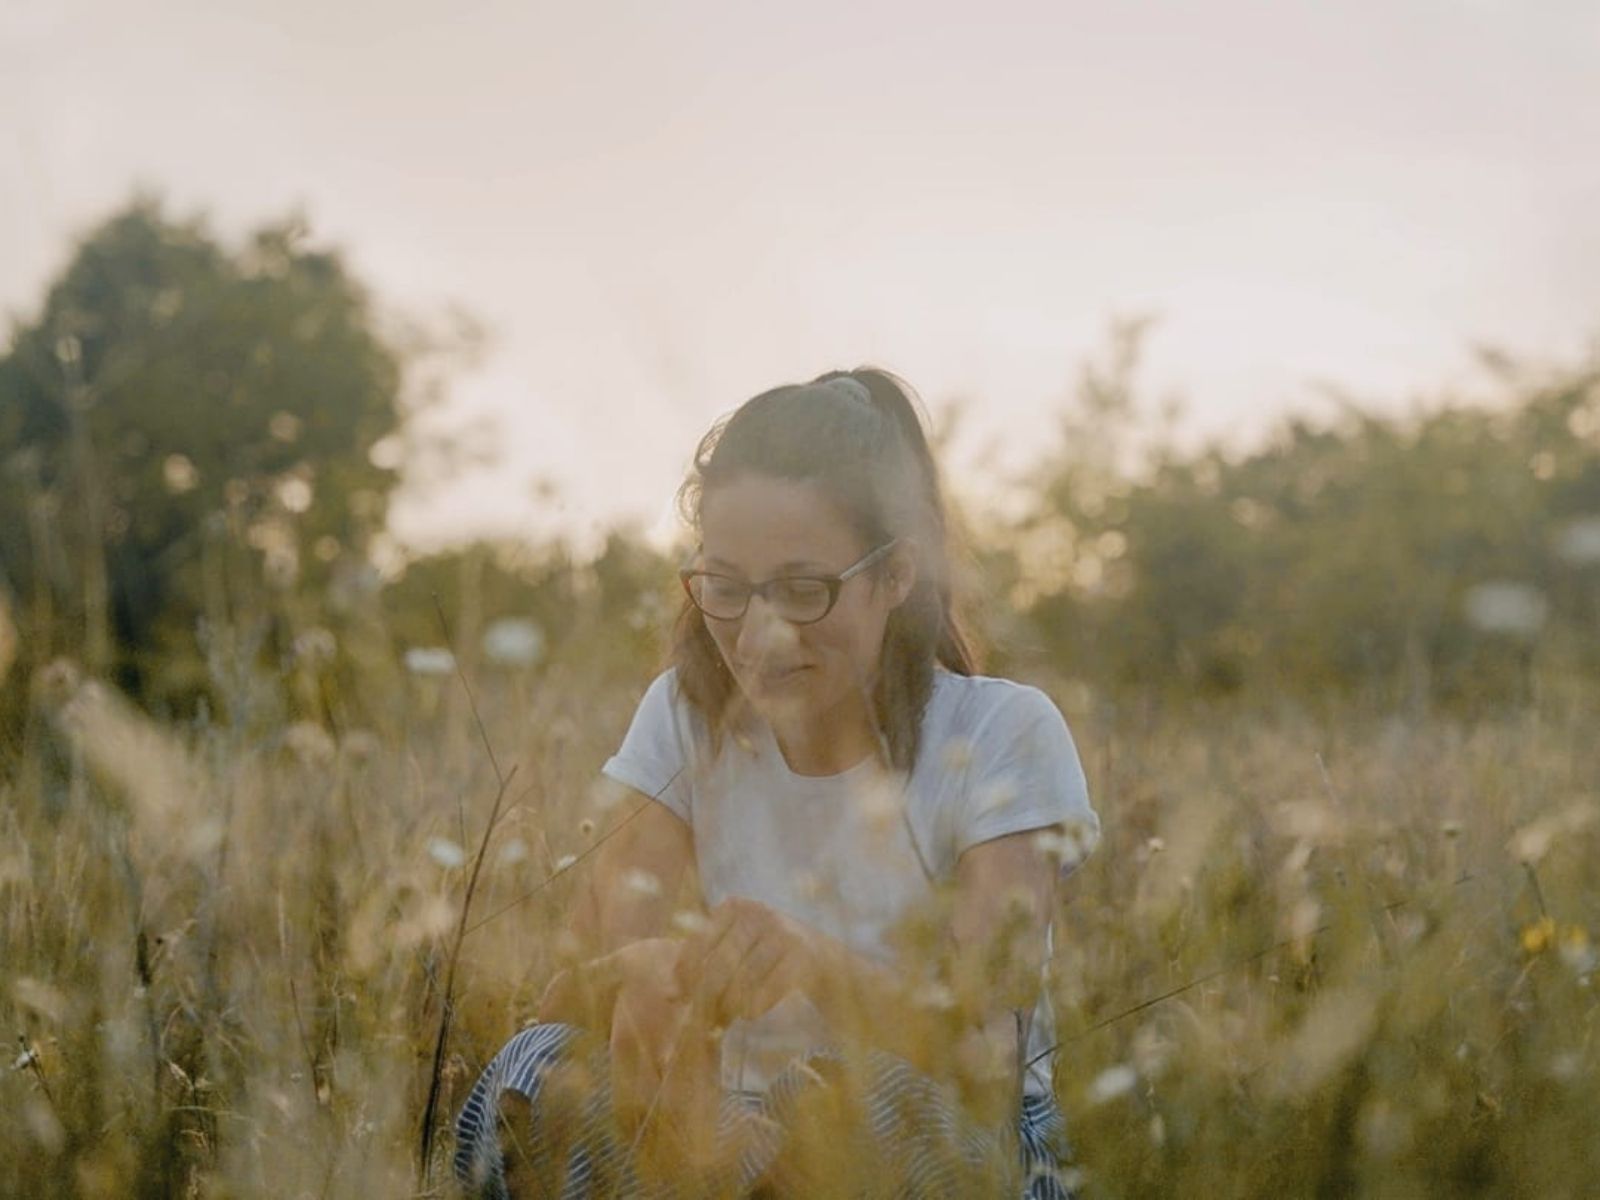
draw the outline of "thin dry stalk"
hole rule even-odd
[[[472,902],[492,835],[498,823],[506,793],[517,772],[516,766],[503,773],[493,750],[469,681],[460,665],[442,607],[436,595],[434,602],[446,643],[456,659],[458,676],[467,695],[470,709],[498,783],[490,814],[475,854],[463,898],[457,928],[449,951],[442,995],[440,1020],[433,1053],[427,1097],[421,1126],[417,1178],[419,1190],[425,1187],[431,1160],[443,1065],[452,1020],[455,976]]]

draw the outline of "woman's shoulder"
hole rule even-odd
[[[1062,720],[1060,712],[1054,701],[1039,687],[1003,677],[959,674],[940,667],[936,669],[927,712],[927,722],[946,733],[971,735],[985,729],[998,729],[1014,725],[1028,725],[1043,719]]]
[[[637,703],[634,720],[640,728],[656,730],[677,740],[686,751],[700,747],[707,735],[706,725],[700,714],[685,694],[679,680],[677,666],[667,666],[653,678]]]

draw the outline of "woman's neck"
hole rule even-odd
[[[822,776],[838,774],[851,768],[876,752],[879,744],[867,708],[860,697],[851,697],[835,709],[806,722],[770,721],[779,749],[791,771],[799,775]]]

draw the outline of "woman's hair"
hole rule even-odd
[[[922,717],[932,689],[935,662],[966,676],[975,670],[974,656],[953,605],[951,538],[938,473],[914,396],[907,384],[883,369],[862,368],[849,372],[829,372],[806,384],[782,386],[759,394],[716,423],[699,443],[692,470],[679,491],[680,512],[698,534],[703,500],[709,490],[748,474],[813,484],[844,513],[867,550],[896,538],[909,539],[917,557],[914,590],[889,614],[871,712],[892,766],[909,773],[918,754]],[[705,717],[718,745],[738,689],[698,609],[686,599],[674,632],[672,657],[684,697]],[[871,569],[875,581],[887,567],[882,561]]]

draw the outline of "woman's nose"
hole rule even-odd
[[[752,595],[742,621],[737,640],[737,650],[740,661],[753,664],[780,657],[798,640],[798,632],[795,626],[780,615],[762,595]]]

